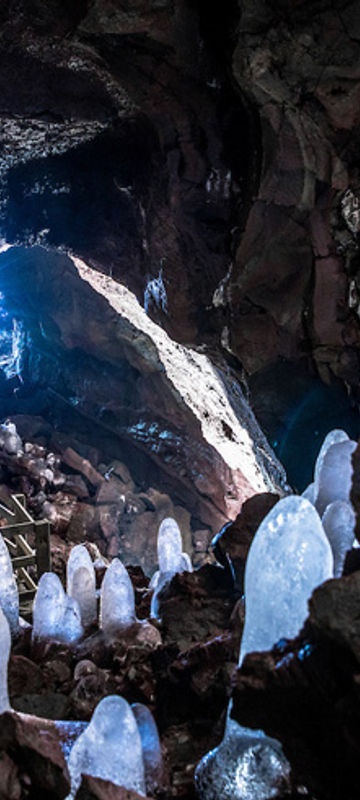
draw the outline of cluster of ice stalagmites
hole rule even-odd
[[[71,791],[66,800],[71,800],[76,794],[81,782],[81,776],[84,774],[108,780],[127,789],[136,791],[140,794],[145,794],[145,778],[141,739],[135,717],[127,701],[120,696],[112,695],[103,699],[96,708],[88,727],[79,737],[72,748],[68,762],[68,766],[71,780]]]
[[[239,659],[240,666],[247,653],[271,649],[281,638],[293,638],[298,634],[307,616],[307,602],[316,587],[329,578],[341,575],[346,552],[351,548],[354,537],[355,516],[350,501],[352,470],[351,457],[357,445],[342,431],[335,430],[328,434],[321,448],[315,469],[314,481],[305,491],[302,497],[292,495],[281,500],[274,506],[258,528],[250,548],[245,569],[245,594],[246,612]],[[219,747],[207,754],[197,767],[196,780],[198,795],[205,800],[265,800],[290,789],[290,767],[279,743],[260,732],[243,728],[230,718],[230,709],[224,737]]]
[[[163,774],[161,747],[156,724],[150,710],[141,704],[135,704],[131,707],[122,696],[112,695],[100,701],[87,728],[76,741],[69,756],[68,765],[71,781],[71,790],[67,800],[71,800],[76,794],[84,774],[108,780],[115,784],[143,795],[147,792],[152,794],[161,787]]]
[[[65,593],[60,580],[54,573],[49,572],[42,575],[38,585],[33,608],[33,626],[32,637],[34,642],[56,641],[71,644],[78,641],[84,633],[83,629],[79,604],[76,600]]]
[[[159,569],[153,576],[150,586],[154,589],[151,606],[151,616],[155,618],[159,616],[159,595],[162,590],[171,580],[176,573],[181,573],[187,571],[192,571],[192,565],[189,557],[187,553],[183,552],[183,548],[181,532],[178,525],[174,519],[169,517],[164,519],[159,528],[157,542],[158,561]]]
[[[358,444],[349,438],[343,430],[334,429],[325,438],[320,450],[314,469],[314,481],[305,490],[303,494],[315,507],[322,520],[323,527],[331,546],[334,559],[334,577],[341,577],[347,551],[351,548],[354,539],[355,517],[350,498],[353,471],[352,462],[352,456]]]

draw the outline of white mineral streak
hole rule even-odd
[[[100,599],[100,626],[106,635],[115,635],[122,632],[132,625],[136,622],[134,589],[130,578],[126,569],[119,559],[115,558],[109,566],[106,572],[101,586]]]
[[[111,278],[89,267],[78,258],[72,257],[73,262],[81,278],[89,283],[95,291],[105,297],[111,307],[121,316],[125,318],[135,327],[132,342],[136,346],[136,336],[141,347],[141,333],[149,336],[156,347],[159,360],[162,364],[175,393],[201,423],[202,433],[207,442],[214,447],[231,469],[240,469],[254,491],[259,492],[267,491],[269,487],[265,480],[257,463],[252,440],[246,428],[236,416],[228,399],[221,381],[207,356],[183,346],[170,339],[166,332],[152,321],[129,290]],[[231,430],[232,438],[231,442],[224,434],[224,424]]]
[[[0,533],[0,606],[9,624],[12,636],[18,631],[19,625],[19,600],[18,591],[14,574],[11,560],[8,549],[3,538]]]
[[[111,695],[101,700],[95,710],[88,726],[76,741],[72,748],[68,761],[68,765],[71,781],[71,790],[66,800],[73,800],[81,783],[81,775],[85,774],[107,780],[126,789],[145,795],[145,781],[141,739],[136,721],[130,706],[121,696]]]
[[[333,557],[331,548],[322,526],[318,513],[307,499],[293,495],[281,500],[272,508],[259,527],[252,542],[248,555],[245,572],[245,589],[246,607],[245,622],[240,651],[240,665],[248,652],[269,650],[278,641],[283,638],[293,638],[298,634],[308,614],[307,601],[315,588],[333,575]]]
[[[324,530],[329,540],[332,549],[334,561],[334,577],[341,577],[343,570],[346,554],[353,547],[354,538],[355,524],[356,520],[354,511],[352,507],[349,503],[338,500],[328,505],[322,518],[322,522]]]
[[[8,663],[11,645],[11,636],[8,621],[2,610],[0,608],[0,714],[10,709],[9,697],[8,694]]]

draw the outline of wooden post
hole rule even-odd
[[[37,580],[39,580],[42,574],[51,570],[50,532],[50,523],[46,520],[35,521],[35,545],[37,569]]]

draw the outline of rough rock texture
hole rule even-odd
[[[292,768],[294,784],[298,787],[306,786],[311,795],[321,800],[334,800],[340,796],[347,800],[355,800],[358,793],[357,764],[360,752],[359,727],[359,637],[357,613],[359,601],[359,571],[347,577],[329,581],[316,589],[309,603],[310,617],[299,637],[292,641],[281,641],[271,652],[249,654],[237,674],[233,698],[233,716],[243,725],[261,729],[281,741]]]

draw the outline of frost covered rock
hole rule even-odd
[[[86,548],[82,545],[76,545],[71,551],[67,564],[67,594],[77,600],[80,608],[82,624],[87,627],[95,622],[97,617],[96,581],[94,565],[90,556]]]
[[[100,626],[103,630],[105,634],[111,635],[123,632],[127,628],[136,622],[134,589],[128,573],[126,569],[119,559],[115,558],[109,566],[106,572],[101,586],[100,599]]]
[[[57,575],[50,572],[42,574],[35,597],[33,611],[33,628],[32,635],[33,641],[57,641],[67,643],[72,643],[78,640],[83,632],[79,605],[76,600],[67,596]]]
[[[156,723],[150,710],[144,705],[140,703],[133,703],[132,708],[141,738],[145,775],[145,781],[146,793],[152,795],[163,785],[163,768],[161,746]]]
[[[8,621],[12,636],[18,631],[19,625],[19,596],[10,556],[8,549],[3,538],[0,533],[0,606]]]
[[[355,514],[353,508],[349,503],[338,500],[328,505],[322,518],[322,524],[332,549],[334,561],[334,577],[339,577],[342,575],[346,554],[352,547],[354,539],[355,521]]]
[[[348,439],[343,441],[333,444],[328,448],[323,457],[316,482],[315,501],[316,508],[322,517],[328,505],[337,500],[341,500],[349,503],[353,472],[352,461],[352,455],[357,447],[357,443]]]
[[[231,735],[226,735],[219,746],[205,755],[197,767],[195,774],[195,783],[197,794],[201,800],[269,800],[279,794],[288,792],[290,785],[290,767],[279,742],[266,736],[260,732],[256,733],[248,729],[242,728],[235,723],[231,728]]]
[[[281,500],[274,506],[258,528],[249,551],[245,573],[245,589],[246,607],[245,622],[240,651],[240,664],[247,653],[271,649],[274,644],[282,638],[292,638],[297,635],[308,615],[307,602],[314,588],[333,575],[333,557],[329,542],[325,534],[318,514],[309,501],[301,497],[292,495]]]
[[[0,608],[0,714],[10,709],[10,706],[8,692],[8,666],[11,644],[11,636],[8,621],[2,610]]]
[[[9,455],[19,455],[23,453],[23,446],[22,441],[20,437],[17,432],[15,424],[9,421],[0,425],[0,447],[4,449]]]
[[[71,781],[71,790],[67,800],[74,798],[81,782],[82,773],[106,780],[130,790],[136,791],[140,794],[145,794],[145,781],[141,739],[135,717],[128,703],[121,696],[111,695],[101,700],[94,712],[88,727],[78,738],[72,748],[68,761],[68,765]]]

